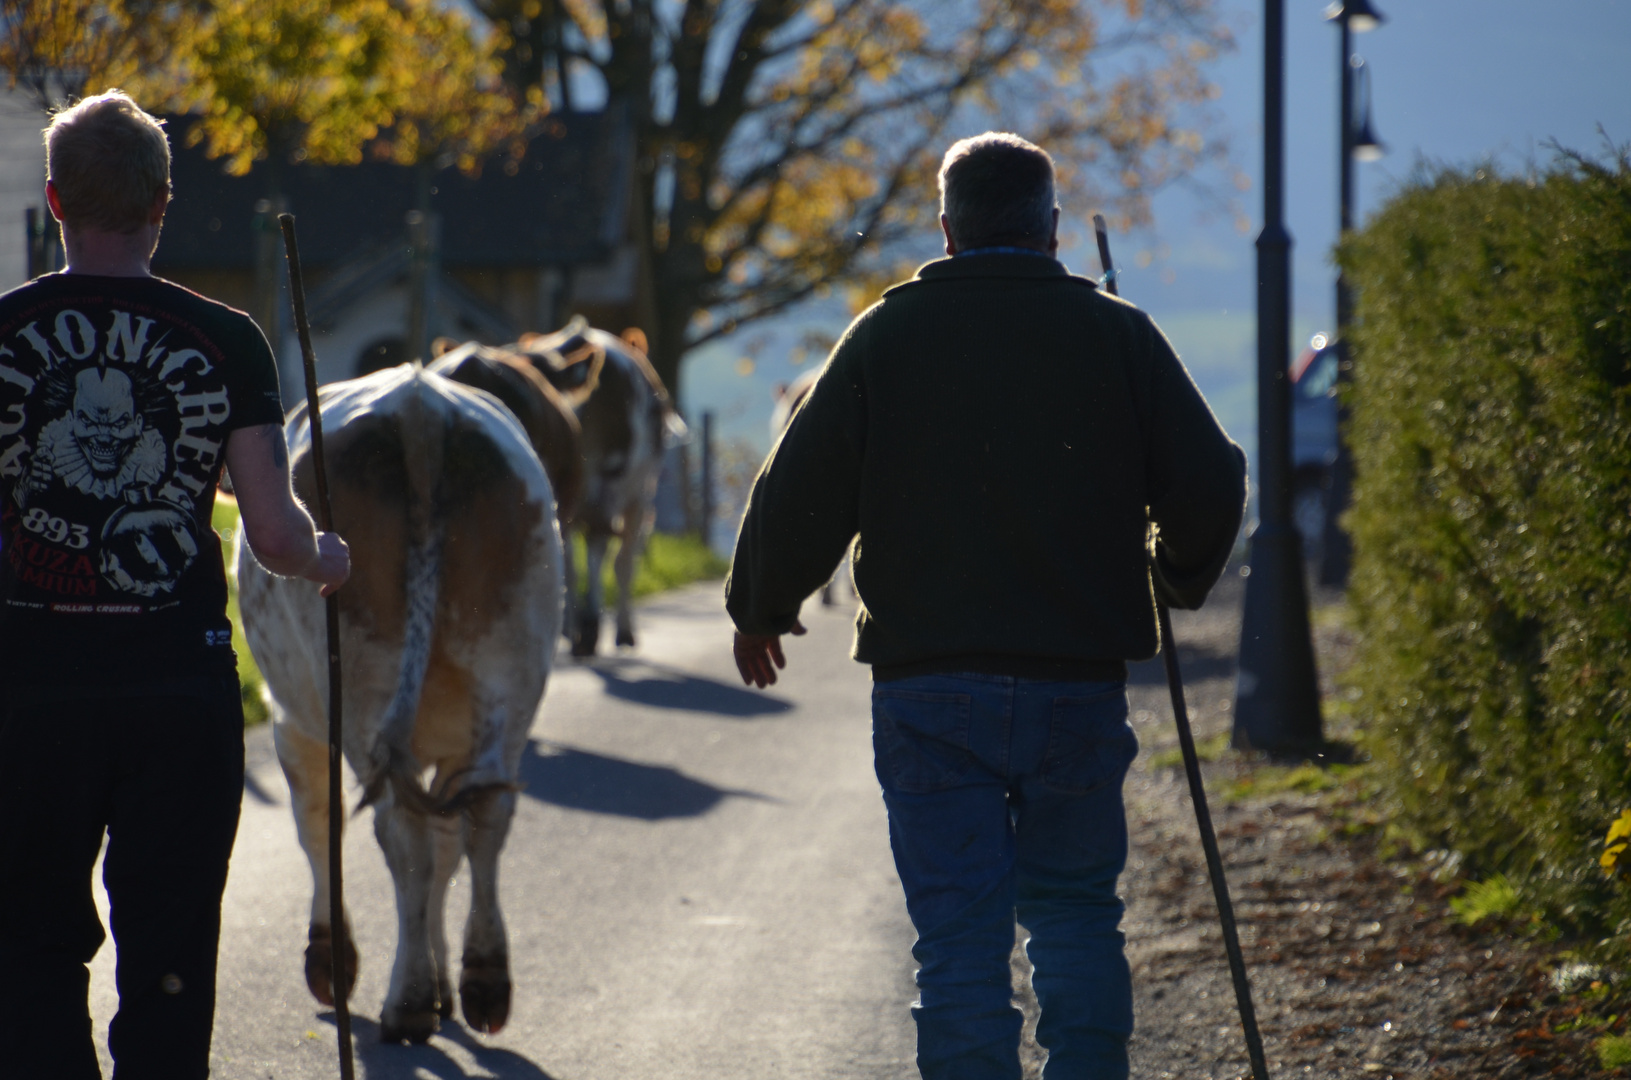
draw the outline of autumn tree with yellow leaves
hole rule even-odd
[[[289,162],[355,163],[371,149],[407,163],[456,161],[469,169],[507,142],[514,147],[550,103],[570,109],[577,75],[597,74],[613,104],[632,115],[639,161],[637,222],[654,302],[653,361],[671,384],[685,350],[839,284],[861,303],[901,272],[901,243],[933,233],[935,166],[950,137],[987,127],[1014,129],[1045,145],[1060,163],[1066,188],[1127,224],[1148,220],[1150,193],[1220,154],[1204,108],[1212,93],[1203,66],[1233,41],[1212,0],[471,0],[493,32],[476,34],[448,4],[420,0],[0,0],[0,66],[29,86],[122,84],[147,105],[200,116],[188,133],[239,173],[265,159],[272,179]]]
[[[478,34],[468,17],[433,0],[213,0],[170,28],[166,63],[130,73],[129,88],[148,107],[196,116],[183,137],[224,161],[228,172],[242,176],[257,162],[265,162],[269,205],[279,207],[286,167],[297,164],[355,165],[370,154],[420,168],[424,201],[428,207],[429,172],[452,163],[472,172],[496,149],[518,144],[541,103],[541,93],[514,95],[500,77],[501,65],[494,54],[495,34]],[[270,237],[259,254],[258,318],[273,318],[277,247]]]
[[[496,51],[499,39],[490,33],[478,39],[466,14],[425,0],[400,0],[398,10],[402,25],[391,67],[402,83],[391,97],[393,117],[371,144],[374,155],[415,169],[415,209],[409,220],[413,260],[409,279],[408,355],[428,359],[434,279],[432,250],[439,244],[431,206],[432,181],[435,170],[456,165],[468,174],[478,171],[486,158],[505,147],[513,159],[525,154],[525,136],[547,108],[541,87],[511,93],[502,79],[503,65]]]
[[[398,15],[389,0],[213,0],[198,18],[179,26],[172,40],[171,64],[138,77],[133,91],[144,104],[198,117],[186,133],[190,144],[203,143],[209,156],[224,159],[229,173],[243,176],[256,161],[265,161],[274,192],[287,165],[298,163],[352,164],[362,160],[364,147],[393,117],[392,96],[401,80],[391,68]]]
[[[901,242],[933,232],[936,216],[934,185],[939,157],[952,137],[990,127],[1017,130],[1048,148],[1061,166],[1065,188],[1128,225],[1148,221],[1150,193],[1221,154],[1209,131],[1206,104],[1215,93],[1203,75],[1206,62],[1233,43],[1212,0],[472,0],[500,32],[507,77],[518,90],[538,87],[569,108],[575,73],[597,72],[614,104],[631,109],[638,143],[640,214],[655,309],[652,360],[672,386],[684,351],[835,285],[847,286],[860,303],[901,272]]]
[[[163,63],[169,36],[177,25],[196,16],[200,0],[166,3],[161,0],[0,0],[0,70],[6,73],[8,89],[23,89],[42,111],[125,81],[136,71]]]

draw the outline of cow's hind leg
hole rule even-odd
[[[394,881],[399,924],[397,951],[380,1025],[382,1042],[425,1042],[438,1028],[437,972],[433,956],[429,910],[436,867],[432,829],[423,814],[402,805],[392,791],[376,806],[375,831]]]
[[[296,730],[289,721],[281,721],[274,726],[274,741],[279,761],[289,785],[299,841],[309,861],[314,885],[305,962],[305,975],[309,990],[320,1004],[334,1006],[335,963],[331,922],[328,853],[329,833],[328,746]],[[341,985],[348,1000],[356,980],[358,958],[347,919]]]
[[[641,508],[637,505],[627,508],[624,517],[624,526],[620,539],[619,550],[614,562],[614,573],[619,592],[616,619],[616,645],[632,647],[636,644],[632,620],[632,594],[635,574],[647,531]]]
[[[469,830],[466,838],[473,897],[465,937],[459,993],[466,1022],[475,1031],[497,1034],[507,1022],[512,992],[505,929],[499,905],[497,878],[499,857],[515,810],[516,794],[512,789],[495,787],[476,792],[468,806]]]
[[[605,532],[586,532],[585,594],[582,607],[578,609],[572,652],[574,656],[583,657],[593,656],[597,648],[604,590],[603,579],[603,564],[610,537]]]
[[[578,605],[576,563],[574,555],[575,546],[573,542],[574,529],[563,527],[561,531],[562,549],[563,594],[562,602],[563,608],[562,635],[575,646],[576,640],[576,630],[575,613]]]
[[[439,1017],[446,1020],[452,1017],[454,1006],[445,924],[445,906],[448,889],[463,853],[466,824],[462,815],[427,817],[433,849],[433,867],[427,909],[430,939],[435,967]]]

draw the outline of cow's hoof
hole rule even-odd
[[[595,656],[599,633],[599,618],[591,615],[579,617],[572,639],[572,656],[577,657],[590,657]]]
[[[327,926],[310,925],[308,936],[308,944],[305,954],[305,975],[309,990],[320,1004],[331,1007],[335,1004],[334,987],[334,954],[331,928]],[[348,1000],[354,988],[358,964],[358,955],[349,933],[346,937],[345,962],[343,966],[342,981],[344,997]]]
[[[463,966],[460,985],[460,998],[466,1023],[473,1030],[487,1034],[497,1034],[507,1022],[511,1002],[512,986],[507,967],[503,961],[485,962],[467,960]]]
[[[440,1019],[445,1020],[452,1019],[454,1012],[454,1000],[451,982],[443,977],[438,977],[438,1002],[437,1013]]]
[[[616,636],[616,645],[620,647],[634,647],[636,643],[634,634],[632,629],[624,628],[618,628]]]
[[[381,1043],[392,1044],[408,1043],[423,1044],[439,1030],[440,1021],[437,1012],[432,1009],[405,1009],[392,1006],[385,1009],[381,1017],[380,1028]]]

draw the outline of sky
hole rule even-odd
[[[1549,141],[1592,154],[1604,149],[1599,123],[1616,144],[1631,144],[1631,0],[1373,0],[1386,22],[1352,40],[1371,71],[1373,128],[1388,152],[1379,163],[1356,163],[1356,211],[1361,224],[1424,162],[1471,166],[1489,162],[1511,173],[1552,161]],[[1234,163],[1253,183],[1237,196],[1251,224],[1243,233],[1227,215],[1204,215],[1197,199],[1180,190],[1156,196],[1154,230],[1111,238],[1124,296],[1148,310],[1172,340],[1227,430],[1251,452],[1255,445],[1255,238],[1262,225],[1262,5],[1223,2],[1241,47],[1210,69],[1222,92],[1217,104]],[[1324,0],[1286,0],[1286,215],[1293,242],[1293,358],[1316,330],[1330,329],[1334,314],[1334,272],[1329,261],[1338,218],[1338,30],[1323,18]],[[835,336],[847,320],[840,304],[803,308],[699,350],[687,359],[679,394],[688,416],[715,411],[721,435],[768,449],[772,390],[820,357],[790,364],[799,335],[811,328]],[[1100,269],[1086,228],[1078,230],[1088,245],[1061,251],[1071,270],[1096,276]],[[1065,201],[1062,214],[1086,219],[1093,208]],[[1148,267],[1137,266],[1140,251],[1150,252]]]

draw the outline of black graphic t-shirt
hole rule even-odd
[[[148,681],[220,671],[232,663],[224,559],[211,517],[228,435],[237,428],[283,421],[275,362],[264,336],[248,316],[161,279],[54,274],[0,295],[0,685]]]

